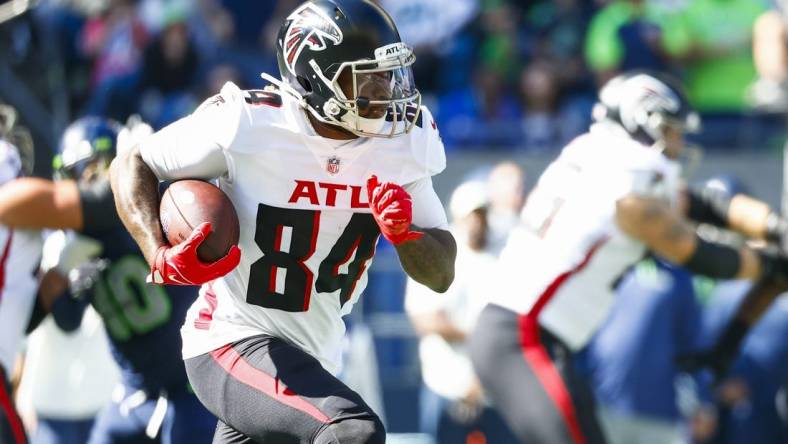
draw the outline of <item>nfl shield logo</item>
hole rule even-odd
[[[329,173],[333,175],[338,173],[339,171],[340,164],[340,160],[339,158],[334,156],[334,157],[329,158],[327,162],[327,168],[326,168]]]

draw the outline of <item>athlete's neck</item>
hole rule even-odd
[[[337,140],[350,140],[357,139],[358,136],[340,127],[323,123],[316,119],[310,112],[304,111],[316,133],[322,137]]]

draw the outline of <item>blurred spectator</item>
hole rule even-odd
[[[583,100],[581,96],[570,98],[568,102],[564,103],[561,94],[559,71],[555,65],[546,61],[534,61],[523,70],[520,81],[520,92],[523,103],[522,132],[522,139],[518,142],[519,146],[529,150],[556,150],[584,131],[591,119],[591,100]]]
[[[414,48],[419,61],[413,67],[419,89],[427,93],[436,93],[459,88],[470,83],[469,75],[475,63],[474,56],[475,45],[474,38],[469,32],[461,32],[477,16],[479,8],[479,0],[432,0],[428,2],[421,0],[380,0],[380,4],[391,16],[397,24],[403,41]]]
[[[677,357],[695,350],[695,343],[700,329],[701,309],[695,298],[691,277],[685,270],[654,259],[650,259],[642,262],[623,278],[617,289],[615,305],[606,323],[583,352],[582,359],[599,405],[599,417],[610,444],[672,444],[682,442],[681,417],[675,384],[679,372],[673,363]],[[698,415],[708,415],[703,411],[697,411]]]
[[[520,11],[514,7],[506,0],[484,0],[480,22],[484,32],[479,49],[479,63],[498,73],[502,79],[510,84],[514,82],[521,68],[521,64],[517,54],[517,30]]]
[[[755,64],[759,78],[751,89],[751,98],[757,107],[777,111],[783,111],[788,110],[788,1],[778,2],[778,8],[762,14],[755,23],[753,38],[753,51]]]
[[[478,0],[434,0],[427,2],[420,0],[382,0],[378,3],[387,11],[398,26],[403,41],[415,48],[434,48],[440,51],[439,47],[448,43],[470,20],[474,18],[478,10]]]
[[[501,73],[483,64],[474,73],[474,82],[463,89],[451,92],[441,97],[435,112],[438,123],[441,128],[446,148],[450,150],[458,146],[473,147],[486,146],[490,147],[513,146],[519,142],[520,136],[518,125],[521,115],[520,107],[516,99],[507,89]]]
[[[662,42],[663,31],[660,25],[665,15],[663,5],[658,2],[643,0],[614,0],[597,12],[590,22],[585,49],[585,54],[588,64],[596,72],[598,84],[602,84],[620,72],[636,69],[646,69],[656,71],[667,71],[668,63],[663,51]]]
[[[285,2],[277,0],[271,0],[263,2],[250,2],[247,0],[217,0],[221,5],[229,14],[232,19],[233,25],[233,35],[235,43],[241,46],[251,48],[262,48],[268,45],[264,38],[264,30],[269,21],[275,15],[278,5]]]
[[[487,301],[488,292],[487,279],[495,265],[495,258],[487,251],[487,195],[485,183],[468,182],[461,185],[454,191],[449,206],[452,219],[452,231],[457,239],[458,249],[455,280],[448,292],[440,296],[409,278],[406,291],[405,308],[416,330],[421,337],[419,348],[424,384],[421,397],[421,432],[435,436],[438,443],[451,444],[470,441],[480,434],[484,439],[480,442],[501,443],[516,442],[498,415],[484,404],[482,389],[473,371],[465,346],[466,336],[473,328],[478,314]]]
[[[237,69],[233,66],[228,64],[220,64],[215,66],[207,73],[207,77],[203,83],[203,87],[199,97],[210,97],[218,93],[226,82],[232,82],[244,89],[244,84]]]
[[[301,0],[270,0],[263,2],[250,2],[246,0],[204,0],[204,14],[210,14],[205,19],[226,34],[216,55],[216,62],[233,64],[239,71],[245,84],[259,84],[259,73],[264,72],[278,72],[274,48],[277,34],[288,13],[295,9]],[[219,21],[212,17],[222,17]]]
[[[487,251],[497,257],[506,243],[510,232],[520,222],[520,213],[525,202],[526,190],[526,173],[520,166],[513,162],[502,162],[495,166],[489,174],[487,181],[487,198],[489,202],[487,221],[489,229],[487,237],[488,241]]]
[[[142,100],[141,113],[144,120],[159,128],[191,112],[196,106],[197,98],[192,95],[198,72],[199,60],[196,48],[190,38],[186,22],[180,17],[167,24],[160,35],[146,48],[140,78],[139,90]]]
[[[756,20],[765,10],[765,4],[759,0],[695,0],[687,4],[663,35],[666,50],[672,57],[681,62],[685,69],[685,80],[690,101],[703,114],[704,130],[698,140],[706,145],[723,147],[754,144],[761,131],[755,128],[759,121],[744,118],[743,114],[746,110],[747,87],[756,79],[752,50],[752,30]]]
[[[757,0],[696,0],[688,3],[663,36],[666,48],[671,55],[683,62],[686,69],[686,81],[688,94],[694,106],[702,112],[709,113],[740,112],[745,108],[745,89],[755,78],[755,70],[751,48],[753,26],[759,15],[765,11],[764,3]]]
[[[521,76],[520,87],[523,100],[523,130],[524,136],[521,144],[527,148],[544,150],[559,147],[561,139],[560,132],[563,125],[557,113],[559,88],[557,77],[552,66],[545,62],[534,62],[524,69]]]
[[[555,74],[558,78],[563,90],[573,93],[584,92],[592,86],[582,53],[584,41],[591,13],[588,2],[581,0],[542,0],[531,3],[524,1],[525,13],[521,32],[523,58],[527,60],[545,59],[561,67]]]
[[[141,61],[142,49],[148,38],[147,32],[138,17],[134,0],[110,0],[105,11],[97,17],[89,19],[84,28],[81,37],[81,47],[84,53],[94,59],[92,78],[92,83],[99,88],[104,87],[109,81],[126,76],[138,69]]]
[[[48,318],[29,336],[23,375],[18,397],[20,413],[26,420],[33,444],[83,444],[87,442],[96,415],[110,400],[111,393],[119,379],[119,372],[110,355],[108,342],[100,317],[93,309],[88,309],[78,330],[68,333],[60,330],[52,316]],[[54,311],[62,303],[56,301]]]

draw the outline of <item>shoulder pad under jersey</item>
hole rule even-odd
[[[410,151],[408,160],[403,166],[401,183],[411,183],[421,179],[439,174],[446,168],[446,157],[443,142],[433,116],[426,106],[422,106],[419,118],[421,125],[417,124],[407,136]]]

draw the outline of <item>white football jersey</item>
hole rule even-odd
[[[0,364],[8,376],[12,368],[26,329],[35,301],[38,285],[36,275],[41,254],[42,240],[40,232],[36,230],[12,230],[0,224]],[[21,162],[16,148],[0,139],[0,186],[14,179],[20,174]]]
[[[635,142],[620,128],[611,124],[595,124],[590,131],[569,144],[543,174],[529,197],[523,210],[521,225],[512,234],[501,256],[499,283],[494,292],[493,301],[520,314],[538,315],[540,324],[576,350],[584,346],[607,316],[613,301],[614,287],[627,269],[646,254],[646,245],[622,232],[615,222],[616,201],[625,196],[633,194],[663,198],[673,203],[677,197],[680,169],[677,162],[670,160],[654,149]]]
[[[425,107],[413,132],[395,139],[364,138],[348,141],[328,140],[316,134],[295,99],[272,90],[243,91],[228,83],[219,94],[206,102],[198,111],[152,136],[140,147],[144,160],[161,179],[218,177],[218,185],[231,198],[240,220],[241,263],[232,273],[205,286],[200,297],[188,314],[183,330],[184,357],[189,358],[252,335],[267,334],[285,339],[320,359],[325,368],[333,372],[339,369],[340,343],[345,327],[341,316],[348,313],[366,286],[367,274],[380,232],[367,206],[366,179],[374,174],[381,180],[402,184],[413,198],[413,223],[424,228],[447,227],[445,212],[433,189],[430,177],[446,168],[442,141],[429,111]]]

